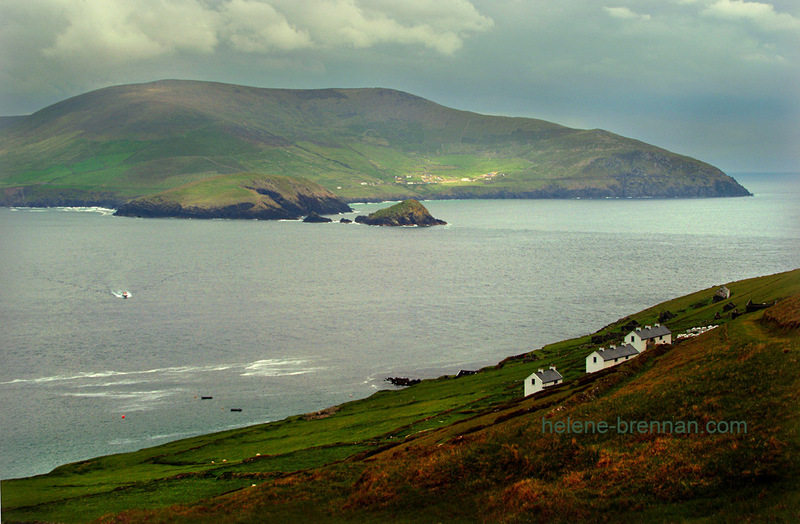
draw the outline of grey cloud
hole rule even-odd
[[[796,85],[800,84],[800,5],[790,0],[754,1],[726,0],[560,0],[213,0],[142,0],[134,3],[127,0],[0,0],[0,115],[27,112],[72,95],[106,85],[169,78],[190,78],[261,86],[302,88],[379,86],[407,90],[446,105],[475,111],[544,118],[568,125],[606,128],[719,164],[723,168],[754,165],[770,158],[771,166],[799,166],[798,148],[787,143],[799,135],[800,107]],[[759,130],[757,139],[747,136],[747,129]],[[778,108],[766,116],[763,107]]]

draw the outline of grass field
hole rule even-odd
[[[677,315],[668,324],[676,335],[690,327],[721,324],[705,335],[646,353],[629,363],[589,376],[584,374],[584,358],[597,347],[589,336],[553,344],[531,353],[511,357],[474,375],[427,380],[403,390],[388,390],[314,414],[294,416],[278,422],[187,439],[144,450],[65,465],[46,475],[2,482],[3,520],[82,522],[130,510],[120,521],[260,521],[268,515],[282,522],[300,516],[327,521],[384,521],[417,522],[482,519],[515,522],[532,513],[560,521],[587,519],[597,511],[616,520],[680,520],[695,517],[721,522],[741,514],[766,514],[778,519],[800,516],[800,497],[797,481],[800,464],[799,343],[796,328],[800,313],[797,297],[774,309],[714,320],[723,304],[710,301],[715,289],[708,289],[658,305],[617,322],[598,333],[616,332],[632,318],[642,324],[654,323],[665,310]],[[651,420],[746,421],[747,434],[546,434],[542,420],[554,421],[573,420]],[[730,284],[732,300],[742,311],[747,301],[771,302],[800,294],[800,270]],[[556,364],[566,383],[531,398],[522,399],[522,379],[537,369]]]

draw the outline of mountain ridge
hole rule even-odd
[[[119,204],[205,178],[242,172],[301,177],[320,184],[345,201],[375,201],[391,199],[484,198],[653,198],[742,196],[751,194],[733,179],[707,163],[603,130],[577,130],[539,119],[486,115],[450,108],[411,94],[384,88],[333,88],[313,90],[270,89],[209,82],[167,80],[148,83],[114,86],[75,96],[23,117],[4,117],[0,130],[0,204],[9,205],[44,204],[83,197],[89,204],[101,193]]]

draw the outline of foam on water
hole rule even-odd
[[[277,359],[264,359],[245,365],[244,370],[240,376],[250,376],[271,377],[300,375],[315,372],[324,369],[319,367],[309,367],[306,360],[296,359],[289,359],[285,360]]]
[[[82,372],[71,375],[57,375],[27,379],[14,379],[10,381],[0,382],[0,385],[20,384],[23,383],[42,384],[54,382],[62,382],[77,381],[120,376],[155,375],[171,375],[192,374],[209,373],[245,367],[247,366],[243,364],[217,364],[219,365],[196,366],[183,366],[158,368],[141,370],[123,371],[108,370],[91,372]],[[129,381],[129,383],[137,383],[137,381]],[[141,380],[140,382],[145,382],[149,380]]]

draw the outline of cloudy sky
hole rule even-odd
[[[265,87],[315,88],[336,87],[387,87],[411,92],[447,106],[484,113],[541,118],[574,127],[607,129],[707,161],[731,173],[747,171],[800,171],[800,2],[796,0],[747,1],[743,0],[0,0],[0,115],[27,114],[65,98],[105,86],[170,78],[209,80]]]

